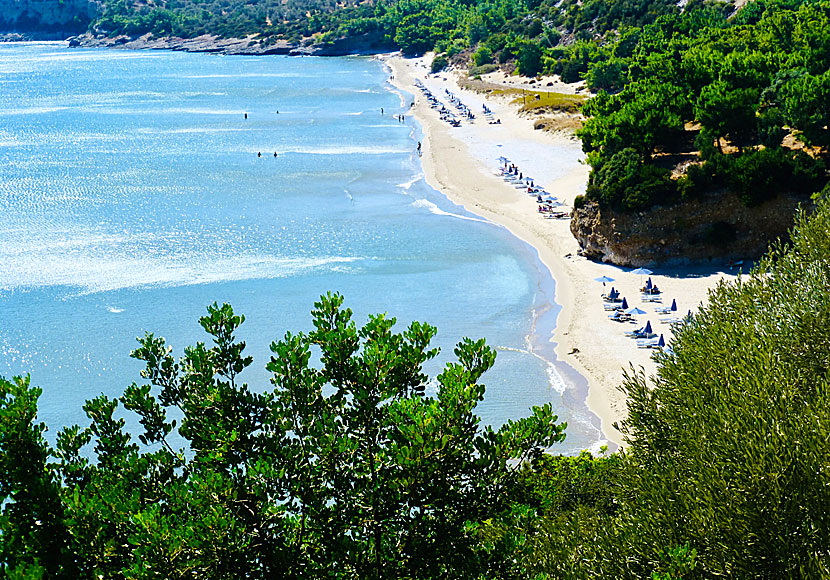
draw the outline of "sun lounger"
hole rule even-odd
[[[657,303],[662,303],[662,299],[661,296],[657,295],[647,294],[642,294],[640,299],[644,302]]]
[[[644,331],[644,327],[641,328],[633,331],[627,331],[624,333],[626,336],[633,337],[643,332]]]

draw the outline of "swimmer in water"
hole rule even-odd
[[[259,157],[257,158],[261,158],[262,154],[261,156],[261,152],[258,152],[257,156]]]

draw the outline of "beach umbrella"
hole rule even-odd
[[[640,267],[630,272],[632,274],[641,276],[646,275],[650,275],[653,273],[650,269]]]
[[[625,310],[629,308],[626,298],[623,298],[621,306],[621,309]]]
[[[607,276],[603,276],[593,279],[604,284],[608,282],[612,282],[616,280]]]
[[[644,334],[652,334],[652,328],[650,322],[651,321],[647,321],[646,325],[644,329]]]
[[[670,309],[670,311],[677,311],[676,299],[673,299]]]
[[[661,334],[657,344],[657,346],[661,348],[665,347],[665,342],[663,334]]]
[[[638,315],[646,314],[646,311],[643,310],[637,307],[633,307],[627,310],[626,309],[626,314],[635,316]]]
[[[510,162],[508,161],[510,160],[503,156],[501,156],[497,159],[503,163],[505,163]]]

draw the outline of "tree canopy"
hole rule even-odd
[[[143,384],[132,383],[118,399],[100,396],[83,406],[90,425],[62,428],[53,447],[44,440],[45,426],[36,420],[39,391],[26,378],[0,379],[0,578],[470,578],[503,567],[503,561],[479,542],[474,526],[510,509],[509,491],[522,464],[564,438],[564,424],[557,424],[549,404],[533,408],[531,417],[505,423],[499,430],[481,424],[474,411],[486,392],[480,376],[493,365],[496,353],[481,340],[463,339],[454,350],[458,362],[448,363],[433,382],[422,371],[422,364],[438,354],[429,344],[436,328],[415,321],[401,333],[393,331],[394,319],[378,314],[358,328],[339,294],[327,294],[314,304],[312,331],[288,334],[271,344],[271,386],[252,388],[240,380],[252,360],[234,335],[244,319],[228,305],[212,305],[200,322],[211,341],[187,347],[179,360],[162,338],[147,333],[131,356],[144,362]],[[135,413],[142,430],[135,434],[125,430],[124,412]]]

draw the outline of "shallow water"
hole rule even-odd
[[[0,337],[0,375],[31,373],[32,381],[44,389],[39,410],[53,437],[60,426],[84,422],[82,403],[101,392],[115,397],[139,377],[140,366],[128,356],[145,330],[166,337],[176,350],[204,338],[197,321],[208,303],[227,301],[248,318],[241,332],[255,361],[245,378],[256,388],[267,389],[268,344],[288,331],[309,329],[311,304],[328,289],[341,292],[361,323],[369,313],[386,311],[402,324],[418,319],[438,326],[442,361],[452,360],[452,347],[462,336],[484,337],[499,350],[495,368],[484,377],[489,389],[479,411],[486,422],[496,425],[526,415],[531,405],[552,402],[561,420],[569,421],[568,441],[557,449],[570,454],[598,442],[597,422],[583,406],[584,386],[561,365],[551,364],[550,334],[558,307],[551,307],[554,285],[530,248],[496,227],[450,203],[424,183],[414,148],[419,128],[393,119],[408,97],[392,91],[381,63],[365,58],[231,57],[158,51],[68,50],[56,44],[0,44]]]

